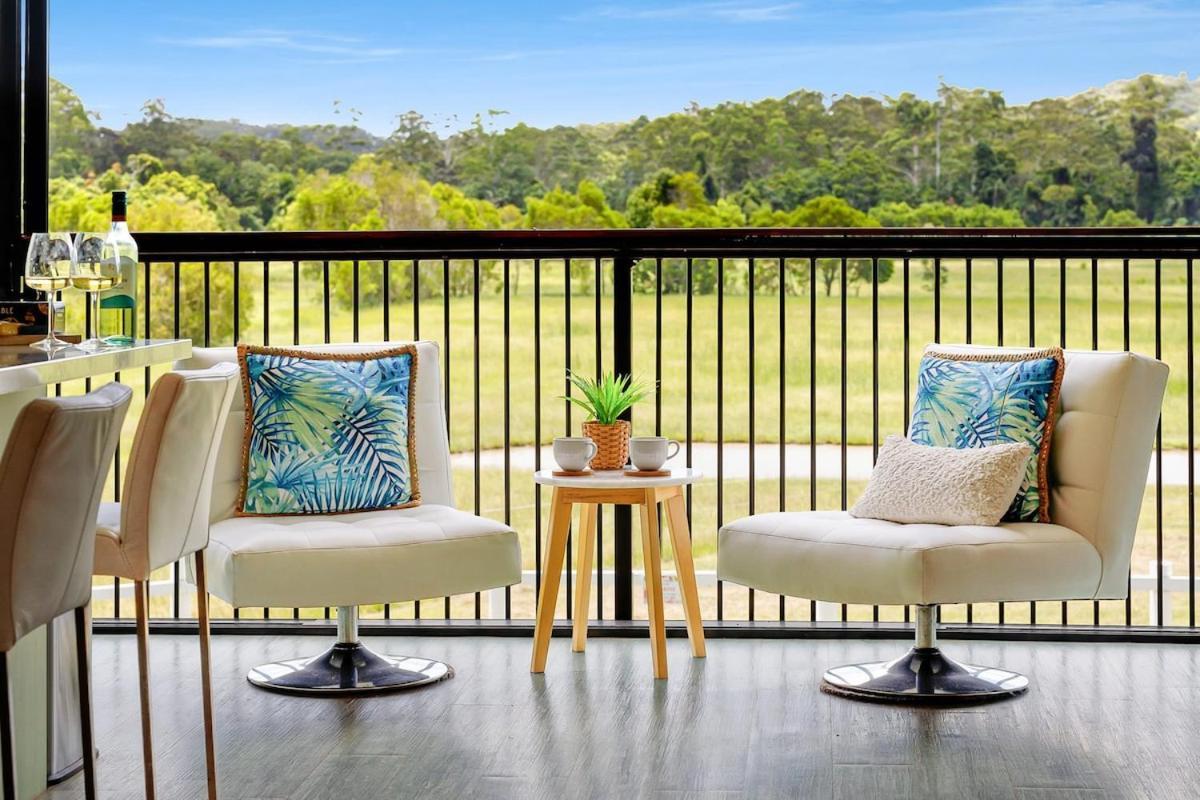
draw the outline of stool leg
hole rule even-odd
[[[92,707],[90,673],[90,659],[88,629],[88,610],[86,605],[74,609],[74,624],[76,639],[78,686],[80,705],[80,721],[83,767],[85,783],[85,797],[89,800],[96,799],[96,759]]]
[[[141,725],[143,749],[143,763],[146,800],[154,800],[156,795],[155,790],[151,717],[151,698],[148,659],[149,632],[148,627],[148,581],[135,581],[137,649],[139,670],[139,689],[141,708]]]
[[[212,697],[210,655],[209,595],[207,591],[205,554],[203,550],[194,553],[196,571],[196,589],[198,616],[201,672],[202,705],[204,728],[208,799],[213,800],[217,799],[217,778],[215,748],[215,732]]]
[[[560,491],[556,488],[552,496],[550,525],[543,566],[541,595],[538,601],[531,669],[534,674],[544,672],[550,639],[552,635],[558,589],[565,556],[567,536],[571,514],[571,503],[562,499]]]
[[[689,638],[691,643],[694,657],[706,657],[706,648],[693,560],[685,502],[682,493],[669,498],[665,503],[677,573],[684,602],[684,608]]]
[[[595,540],[597,509],[597,504],[588,503],[582,505],[579,535],[576,581],[576,589],[573,619],[573,636],[572,651],[577,652],[584,652],[586,644],[592,567],[595,550]]]
[[[648,490],[641,506],[641,529],[643,548],[644,577],[646,587],[650,637],[654,677],[658,679],[667,679],[667,666],[661,570],[661,562],[656,498],[654,490]]]
[[[15,761],[15,746],[12,725],[11,691],[8,670],[8,652],[0,652],[0,750],[2,750],[2,784],[5,798],[16,798]]]

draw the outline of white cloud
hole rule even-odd
[[[286,31],[266,29],[253,29],[229,34],[160,39],[162,43],[180,47],[228,50],[271,50],[295,52],[327,57],[331,61],[339,63],[352,63],[387,60],[408,53],[406,49],[389,47],[373,47],[356,38],[298,31]]]
[[[603,6],[581,15],[575,19],[600,18],[649,21],[657,20],[705,19],[744,23],[777,21],[792,18],[803,4],[797,2],[769,3],[739,2],[734,0],[723,2],[690,2],[655,8],[634,6]]]

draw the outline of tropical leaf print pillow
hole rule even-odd
[[[1048,458],[1064,364],[1062,349],[1057,347],[1035,350],[954,350],[928,346],[920,363],[916,396],[908,438],[922,445],[962,448],[975,448],[1006,442],[1025,442],[1033,448],[1026,474],[1004,520],[1049,522]]]
[[[409,507],[420,503],[413,428],[413,394],[417,369],[417,350],[411,345],[370,353],[328,353],[238,345],[246,412],[243,446],[243,478],[237,509],[241,515],[324,514]]]

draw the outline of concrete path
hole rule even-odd
[[[722,447],[723,473],[727,479],[749,479],[749,446],[744,443],[727,443]],[[1184,450],[1168,450],[1163,453],[1163,485],[1187,485],[1188,452]],[[819,479],[839,480],[841,476],[841,448],[837,445],[821,444],[816,447],[816,470]],[[866,481],[872,469],[872,449],[868,446],[848,446],[846,456],[847,478],[852,481]],[[757,444],[754,453],[756,479],[773,479],[779,476],[779,450],[776,444]],[[790,479],[807,479],[810,471],[809,445],[788,443],[785,454],[786,476]],[[718,462],[716,443],[693,443],[692,464],[708,477],[716,477]],[[535,465],[535,452],[533,446],[513,447],[510,453],[512,469],[517,472],[531,472]],[[486,470],[502,470],[504,466],[503,449],[484,450],[480,454],[481,467]],[[473,469],[474,452],[460,452],[451,455],[454,468]],[[551,446],[543,446],[542,451],[542,465],[548,468],[554,465]],[[1152,460],[1148,477],[1148,483],[1155,483],[1156,471]],[[683,451],[671,464],[679,467],[685,464]],[[1200,460],[1194,452],[1196,473],[1200,476]]]

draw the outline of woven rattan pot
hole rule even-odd
[[[620,420],[611,424],[602,424],[594,420],[583,422],[583,434],[593,440],[597,447],[597,452],[589,464],[593,470],[614,470],[624,468],[628,462],[629,453],[630,423],[626,420]]]

